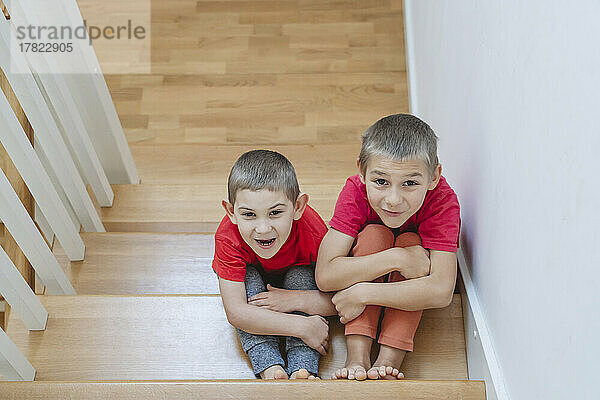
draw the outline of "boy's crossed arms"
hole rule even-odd
[[[261,335],[294,336],[301,339],[310,347],[325,355],[328,348],[328,321],[320,315],[335,315],[336,311],[331,302],[331,294],[323,293],[317,290],[288,290],[271,287],[270,292],[263,292],[248,299],[246,297],[246,288],[244,282],[234,282],[219,278],[219,286],[228,320],[235,327],[252,334]],[[295,311],[304,312],[310,316],[290,314]]]
[[[434,250],[428,251],[419,245],[405,248],[396,247],[372,254],[363,256],[347,257],[356,238],[330,228],[322,241],[317,261],[316,278],[319,288],[324,291],[338,291],[332,300],[340,317],[340,321],[345,324],[359,316],[367,305],[376,305],[409,311],[446,307],[451,302],[456,278],[456,253]],[[394,271],[399,272],[407,279],[399,282],[375,283],[371,281]]]

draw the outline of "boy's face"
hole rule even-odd
[[[275,192],[266,190],[253,191],[248,189],[237,191],[235,205],[223,199],[223,206],[232,222],[237,225],[240,234],[243,239],[260,258],[267,259],[272,258],[279,251],[290,235],[293,221],[301,218],[309,197],[305,194],[301,194],[295,204],[290,201],[282,191]]]
[[[391,228],[397,228],[401,226],[414,214],[421,208],[428,190],[434,189],[439,181],[441,173],[441,166],[437,165],[433,177],[423,160],[396,161],[382,156],[373,156],[366,167],[365,177],[361,174],[361,180],[365,183],[368,200],[371,206],[379,216],[384,224]]]

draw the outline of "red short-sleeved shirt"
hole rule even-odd
[[[424,248],[443,251],[456,252],[458,247],[458,242],[460,227],[460,209],[458,199],[453,189],[449,186],[444,177],[441,177],[437,187],[428,191],[421,208],[400,227],[399,232],[413,231],[419,233]],[[382,223],[381,219],[369,204],[365,184],[361,182],[359,176],[355,175],[347,179],[346,183],[339,196],[335,208],[334,215],[329,224],[334,229],[354,237],[369,223]]]
[[[319,245],[327,231],[327,226],[315,210],[307,206],[301,218],[293,221],[291,232],[287,240],[275,256],[269,259],[264,259],[258,256],[242,238],[236,225],[231,222],[226,215],[221,222],[215,235],[215,253],[212,266],[217,275],[225,280],[244,282],[247,265],[261,266],[267,274],[280,274],[284,272],[290,267],[296,265],[308,265],[316,262]]]

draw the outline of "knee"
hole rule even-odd
[[[266,286],[261,275],[260,274],[257,269],[251,266],[247,266],[245,278],[245,282],[247,298],[249,298],[259,293],[266,291]]]
[[[412,246],[421,245],[422,243],[420,236],[416,233],[412,232],[401,233],[396,239],[395,242],[395,247],[410,247]]]
[[[310,266],[294,266],[289,269],[286,273],[284,277],[283,284],[284,289],[295,290],[317,290],[318,288],[315,281],[315,276],[314,267]]]
[[[393,247],[394,243],[394,234],[390,229],[383,225],[373,224],[369,224],[358,234],[355,247],[352,252],[353,256],[367,255],[379,252]]]

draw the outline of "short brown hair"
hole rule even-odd
[[[361,172],[364,176],[370,158],[375,155],[380,155],[391,159],[400,161],[417,159],[425,162],[431,174],[439,163],[437,155],[437,136],[429,125],[415,116],[408,114],[395,114],[383,118],[372,125],[363,133],[359,161]]]
[[[283,191],[288,199],[293,203],[297,200],[300,192],[295,170],[289,160],[281,154],[270,150],[253,150],[245,153],[237,159],[230,172],[228,180],[228,199],[231,204],[235,203],[237,191],[247,189],[257,191],[257,190],[266,189],[272,191]]]

